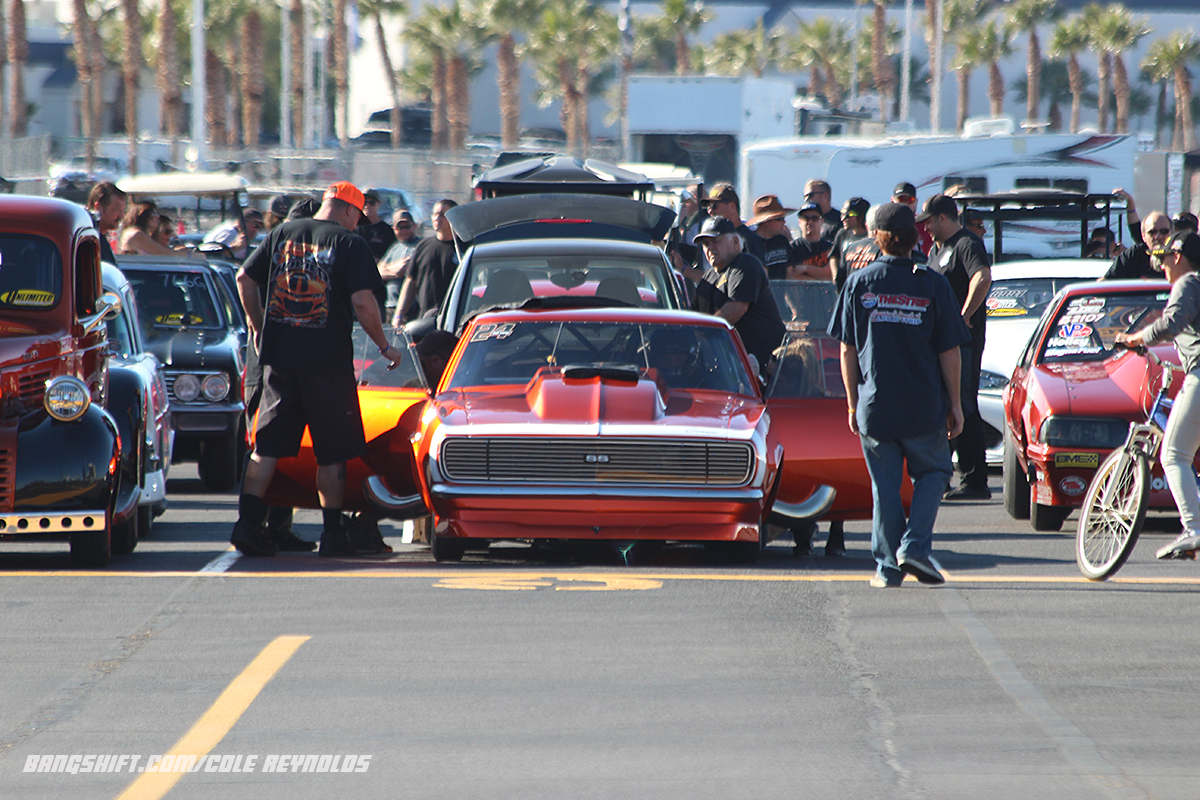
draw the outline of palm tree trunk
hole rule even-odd
[[[558,70],[562,99],[561,121],[567,140],[567,152],[576,153],[578,148],[578,143],[575,139],[577,134],[576,117],[577,109],[576,102],[575,77],[572,62],[566,57],[561,55],[558,61]]]
[[[376,12],[373,16],[373,25],[382,61],[391,99],[391,110],[389,115],[390,131],[390,139],[392,147],[400,147],[403,141],[402,114],[399,85],[392,62],[387,43],[387,39],[380,14]]]
[[[968,115],[970,70],[966,68],[960,68],[956,70],[958,97],[956,119],[956,133],[961,134],[965,127],[965,122]]]
[[[1107,132],[1108,128],[1109,106],[1109,89],[1111,64],[1109,51],[1100,51],[1097,74],[1098,82],[1098,128],[1101,133]]]
[[[691,73],[690,50],[685,31],[679,31],[676,35],[675,45],[676,57],[676,74],[681,75],[687,75]]]
[[[125,98],[125,122],[126,132],[129,138],[129,165],[132,173],[138,173],[138,122],[139,77],[142,66],[141,47],[141,18],[137,0],[123,0],[124,20],[123,30],[124,34],[123,45],[125,50],[124,54],[123,75]]]
[[[1027,66],[1027,120],[1032,123],[1038,120],[1040,101],[1040,83],[1041,61],[1040,45],[1035,27],[1030,27],[1029,32]]]
[[[336,91],[336,108],[335,115],[337,134],[343,147],[349,145],[348,124],[349,60],[348,47],[348,35],[346,22],[347,0],[333,0],[333,39],[334,71]]]
[[[576,82],[578,95],[577,103],[576,122],[578,127],[576,138],[580,149],[578,154],[582,157],[587,157],[590,149],[590,133],[589,94],[588,90],[589,76],[586,69],[579,68]]]
[[[1155,121],[1154,149],[1162,149],[1162,138],[1163,124],[1166,118],[1166,114],[1168,87],[1168,81],[1164,79],[1157,81],[1159,87],[1156,110]]]
[[[263,72],[262,55],[265,49],[263,40],[262,21],[258,11],[250,10],[242,19],[243,60],[245,67],[242,77],[243,119],[243,133],[246,146],[254,148],[258,147],[265,88],[265,78]]]
[[[942,21],[938,13],[941,7],[940,0],[925,0],[925,7],[927,24],[925,36],[929,55],[930,93],[930,122],[931,130],[935,132],[940,130],[941,97],[941,53],[936,46],[937,42],[937,31]]]
[[[872,36],[872,69],[875,86],[879,96],[881,120],[886,122],[889,116],[890,102],[894,80],[891,74],[891,61],[887,58],[885,37],[886,33],[886,11],[881,2],[874,3],[874,16]]]
[[[226,128],[226,145],[230,147],[237,147],[243,140],[241,125],[242,119],[241,111],[243,99],[241,92],[245,70],[245,60],[243,44],[240,37],[234,37],[231,43],[229,79],[231,85],[229,95],[221,101],[227,105]]]
[[[1112,58],[1113,68],[1113,82],[1116,105],[1115,128],[1115,133],[1127,133],[1130,101],[1130,90],[1128,76],[1123,58],[1119,53],[1115,53]]]
[[[10,108],[11,129],[13,138],[20,138],[27,135],[27,105],[25,93],[24,74],[25,65],[28,58],[28,43],[26,25],[26,12],[24,0],[11,0],[8,39],[7,45],[11,87]]]
[[[103,49],[103,44],[99,33],[97,24],[89,17],[85,17],[89,44],[89,51],[93,59],[91,64],[92,84],[91,101],[93,105],[91,111],[92,117],[95,122],[93,130],[94,136],[101,136],[105,131],[105,111],[106,101],[104,95],[104,88],[107,69],[107,64]]]
[[[290,10],[291,18],[291,40],[289,44],[291,52],[291,112],[293,116],[293,139],[296,144],[306,143],[306,119],[304,111],[306,94],[309,76],[305,73],[305,45],[308,34],[304,27],[305,15],[303,0],[292,0]]]
[[[817,97],[824,95],[824,89],[821,71],[819,63],[815,59],[809,67],[809,87],[808,92],[810,96]]]
[[[1080,126],[1081,105],[1084,86],[1082,71],[1076,57],[1072,52],[1068,61],[1068,77],[1072,99],[1069,132],[1078,133]]]
[[[988,94],[990,102],[991,112],[992,117],[999,117],[1003,115],[1003,102],[1005,94],[1005,86],[1003,76],[999,68],[997,63],[993,61],[989,65],[989,85]]]
[[[431,101],[433,106],[431,125],[432,150],[445,150],[448,145],[447,82],[447,69],[444,56],[439,52],[433,52],[432,57]]]
[[[452,152],[463,152],[466,148],[465,141],[469,127],[469,109],[470,105],[469,80],[465,55],[455,55],[448,61],[448,86],[451,94],[448,101],[449,125],[449,145]]]
[[[205,121],[208,132],[208,141],[218,145],[224,145],[227,141],[226,108],[226,68],[214,51],[206,49],[205,57],[206,83],[206,92]],[[196,137],[202,139],[202,134]]]
[[[173,5],[167,0],[162,1],[159,17],[160,38],[159,42],[157,72],[157,81],[161,96],[161,106],[162,126],[165,130],[170,144],[170,162],[179,163],[179,141],[181,130],[181,118],[183,106],[177,43],[178,25]]]
[[[1181,63],[1175,68],[1176,92],[1176,103],[1179,115],[1179,122],[1182,129],[1182,150],[1186,153],[1196,149],[1196,134],[1190,105],[1191,93],[1191,81],[1185,64]]]
[[[93,78],[91,64],[93,57],[90,51],[88,32],[88,14],[85,0],[73,0],[73,5],[75,20],[73,27],[74,58],[78,77],[79,101],[80,134],[85,140],[85,149],[88,171],[93,170],[94,150],[95,146],[93,105],[91,97],[93,89]],[[0,66],[4,59],[0,57]],[[0,22],[0,30],[4,23]]]
[[[500,97],[501,131],[502,149],[507,150],[515,149],[519,142],[520,110],[520,71],[515,52],[515,39],[511,33],[505,32],[499,40],[497,56],[498,84]]]
[[[826,100],[832,108],[840,108],[844,98],[844,89],[837,79],[834,67],[831,61],[824,62],[824,78],[823,87],[825,92]]]

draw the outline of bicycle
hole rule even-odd
[[[1165,379],[1143,423],[1132,422],[1123,445],[1108,456],[1099,466],[1089,485],[1082,505],[1076,539],[1076,560],[1083,575],[1093,581],[1107,580],[1123,566],[1135,546],[1144,522],[1150,483],[1150,472],[1157,462],[1167,421],[1173,402],[1168,396],[1169,381]],[[1140,347],[1134,350],[1165,371],[1181,371],[1181,367],[1162,361],[1150,348]]]

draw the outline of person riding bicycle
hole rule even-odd
[[[1200,235],[1181,231],[1168,240],[1164,249],[1151,252],[1154,261],[1161,264],[1172,286],[1167,305],[1159,319],[1136,333],[1117,333],[1115,344],[1137,347],[1173,340],[1180,357],[1185,376],[1170,413],[1162,442],[1161,461],[1169,488],[1180,513],[1183,530],[1179,537],[1156,552],[1159,559],[1191,557],[1200,547],[1200,490],[1197,485],[1193,463],[1200,446],[1200,273]]]

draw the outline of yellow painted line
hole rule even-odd
[[[570,581],[615,582],[631,579],[670,581],[764,582],[857,582],[869,580],[874,571],[851,573],[783,573],[767,572],[754,574],[654,573],[637,572],[635,568],[625,572],[603,573],[548,572],[536,570],[496,570],[485,567],[471,571],[405,567],[395,569],[287,571],[234,571],[219,573],[213,576],[223,579],[273,579],[422,578],[440,581],[450,579],[496,579],[507,578]],[[0,578],[31,578],[101,577],[118,578],[166,578],[197,577],[197,572],[110,571],[51,570],[47,571],[0,571]],[[1033,583],[1037,584],[1092,583],[1080,575],[1052,575],[1048,576],[956,573],[945,572],[949,583],[960,585],[975,583]],[[1107,583],[1129,584],[1200,585],[1200,576],[1151,576],[1139,577],[1118,575]]]
[[[165,756],[195,756],[197,760],[206,755],[221,741],[266,685],[310,636],[280,636],[267,645],[262,651],[229,685],[205,713]],[[158,800],[168,793],[186,772],[143,772],[116,800]]]

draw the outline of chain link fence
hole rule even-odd
[[[20,194],[46,195],[48,173],[51,160],[51,137],[47,135],[0,140],[0,182],[0,189]]]

